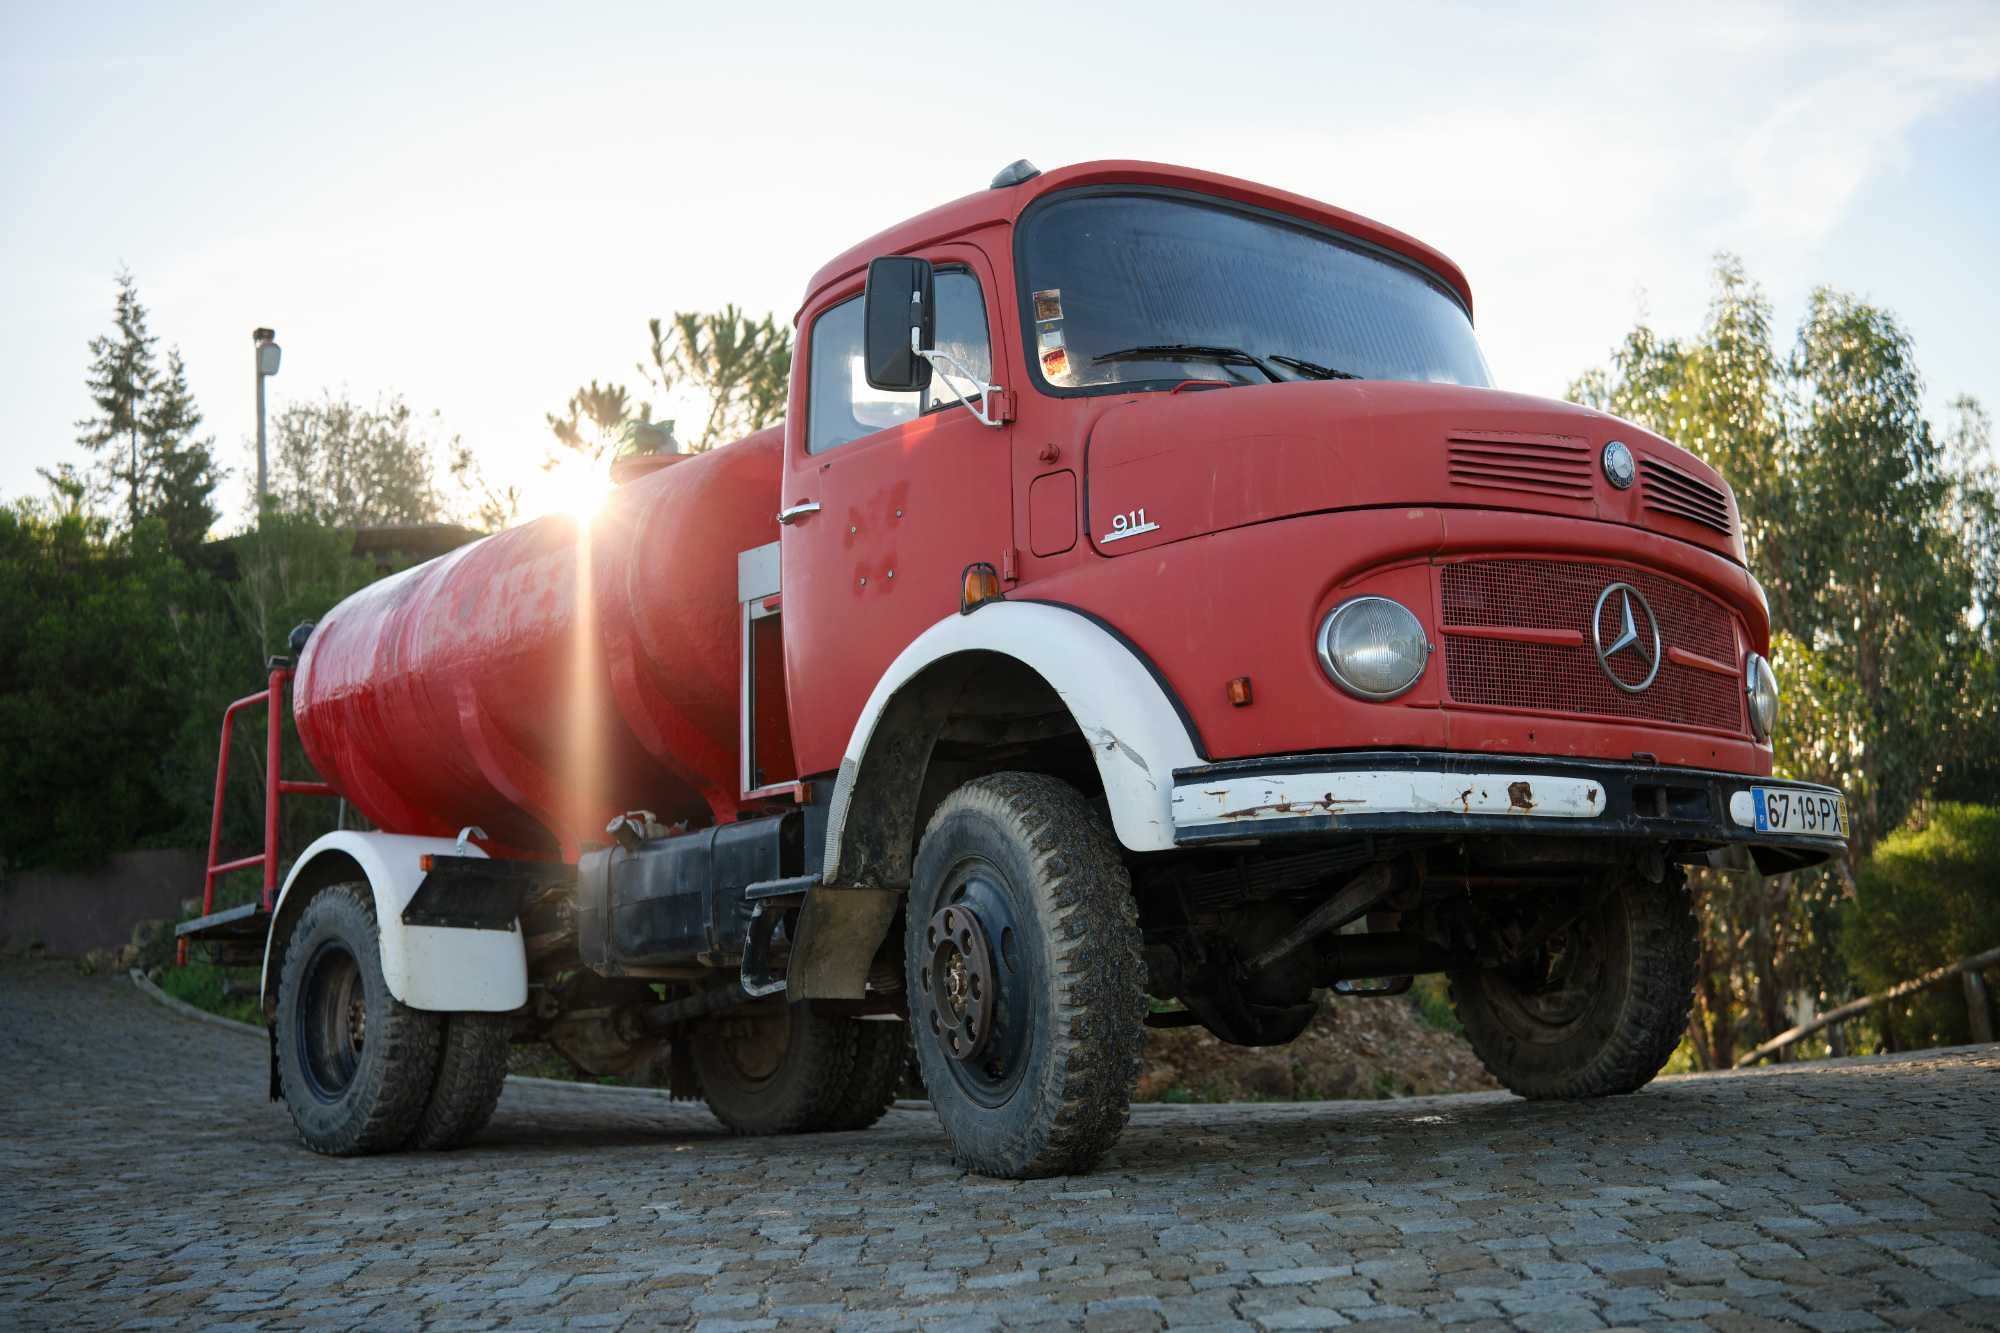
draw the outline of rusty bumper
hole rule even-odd
[[[1172,809],[1176,845],[1365,833],[1425,833],[1454,837],[1486,834],[1604,838],[1665,845],[1682,859],[1741,846],[1767,875],[1815,864],[1846,851],[1843,837],[1760,831],[1748,811],[1751,786],[1818,798],[1839,796],[1832,788],[1724,772],[1653,765],[1425,751],[1374,751],[1282,756],[1176,770]]]

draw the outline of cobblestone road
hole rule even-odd
[[[901,1108],[863,1134],[751,1141],[727,1138],[698,1107],[512,1085],[490,1130],[461,1153],[328,1161],[297,1148],[284,1110],[267,1102],[259,1040],[173,1015],[121,980],[87,980],[54,965],[0,967],[0,1326],[429,1326],[974,1327],[1060,1321],[1107,1329],[1210,1323],[1284,1330],[1366,1321],[1551,1329],[1639,1323],[1734,1328],[2000,1327],[2000,1047],[1662,1081],[1638,1096],[1582,1106],[1537,1106],[1495,1094],[1362,1104],[1142,1108],[1104,1168],[1087,1178],[1015,1184],[970,1177],[950,1166],[927,1108]]]

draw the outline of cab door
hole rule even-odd
[[[929,391],[896,395],[868,388],[862,368],[864,274],[854,274],[851,287],[816,306],[803,326],[797,351],[806,369],[803,423],[788,432],[780,555],[791,731],[801,775],[837,770],[851,732],[875,684],[901,650],[932,624],[958,612],[964,566],[980,560],[1004,567],[1012,529],[1010,427],[986,427],[954,399],[951,386],[966,389],[965,381],[936,371]],[[1002,347],[1004,295],[995,289],[991,266],[977,246],[956,243],[922,252],[936,266],[936,346],[989,379],[994,367],[1014,364]]]

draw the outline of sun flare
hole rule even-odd
[[[533,507],[534,516],[565,513],[583,524],[589,522],[601,511],[613,488],[608,459],[593,460],[581,455],[574,455],[560,460],[544,472],[537,487],[536,503]]]

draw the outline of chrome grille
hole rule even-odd
[[[1745,731],[1734,619],[1724,604],[1682,582],[1650,570],[1596,562],[1523,558],[1455,562],[1440,569],[1443,648],[1449,697],[1456,704],[1674,723],[1733,733]],[[1618,689],[1606,677],[1589,642],[1590,619],[1600,593],[1613,582],[1629,583],[1643,594],[1658,621],[1664,660],[1652,687],[1635,694]],[[1675,649],[1715,664],[1715,670],[1673,659]]]
[[[1447,439],[1448,474],[1452,484],[1587,500],[1593,495],[1592,451],[1584,441],[1558,436],[1516,436],[1464,433]]]
[[[1732,534],[1733,528],[1727,496],[1722,490],[1680,469],[1654,459],[1644,459],[1641,464],[1643,504],[1646,508],[1679,517],[1728,535]]]

